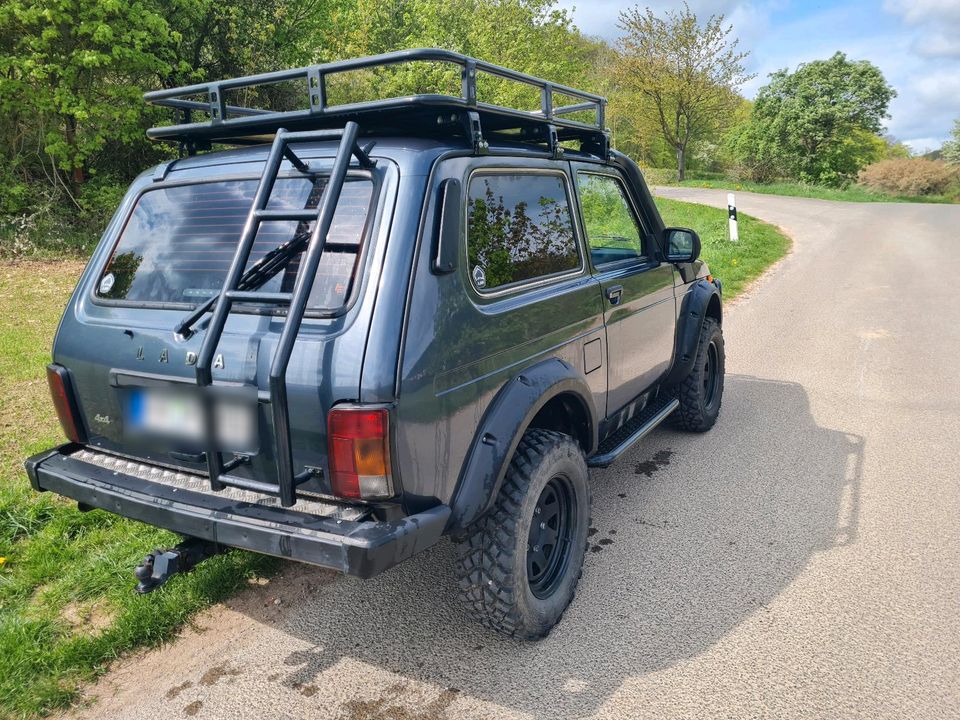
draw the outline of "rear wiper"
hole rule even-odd
[[[238,289],[247,291],[256,289],[269,280],[280,270],[297,254],[303,250],[311,234],[305,230],[296,234],[293,239],[276,247],[267,253],[248,270],[244,274],[238,282]],[[218,293],[211,297],[185,317],[175,326],[174,330],[176,334],[188,337],[192,334],[191,328],[208,312],[213,309],[222,293]]]

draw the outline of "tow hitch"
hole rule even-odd
[[[230,549],[210,541],[194,538],[188,538],[172,548],[155,550],[146,556],[141,564],[133,571],[138,582],[135,589],[138,594],[145,594],[151,592],[165,583],[174,575],[190,571],[205,559],[225,552]]]

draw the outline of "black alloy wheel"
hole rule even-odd
[[[570,559],[572,529],[575,525],[575,505],[572,499],[573,493],[569,480],[561,476],[555,476],[544,488],[536,504],[527,542],[527,559],[528,581],[534,595],[542,599],[550,596],[556,588],[558,580],[563,577]]]

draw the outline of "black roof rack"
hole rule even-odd
[[[150,92],[143,96],[148,103],[174,108],[178,116],[177,124],[150,128],[147,133],[150,139],[180,142],[190,153],[210,148],[211,144],[249,144],[266,142],[280,127],[292,131],[343,127],[348,120],[358,122],[364,134],[464,135],[479,153],[485,151],[488,139],[496,135],[527,142],[546,143],[552,152],[560,153],[559,141],[579,140],[583,149],[605,157],[610,144],[605,126],[605,98],[443,49],[415,49]],[[339,73],[421,62],[446,63],[459,66],[461,82],[460,96],[447,94],[422,94],[335,105],[328,104],[327,79]],[[228,104],[229,93],[292,81],[303,81],[302,108],[284,111]],[[533,111],[484,102],[478,99],[477,80],[483,74],[529,86],[540,92],[540,107]],[[204,123],[191,121],[196,111],[209,117]]]

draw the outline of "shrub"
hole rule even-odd
[[[941,161],[921,158],[895,158],[874,163],[861,170],[859,177],[859,183],[869,189],[895,195],[920,196],[945,194],[960,177],[956,169]]]
[[[121,202],[126,191],[126,185],[108,177],[96,177],[86,183],[79,195],[78,202],[80,209],[80,218],[91,232],[101,233]]]
[[[665,168],[641,168],[645,181],[649,186],[662,185],[670,185],[677,183],[677,170]]]

